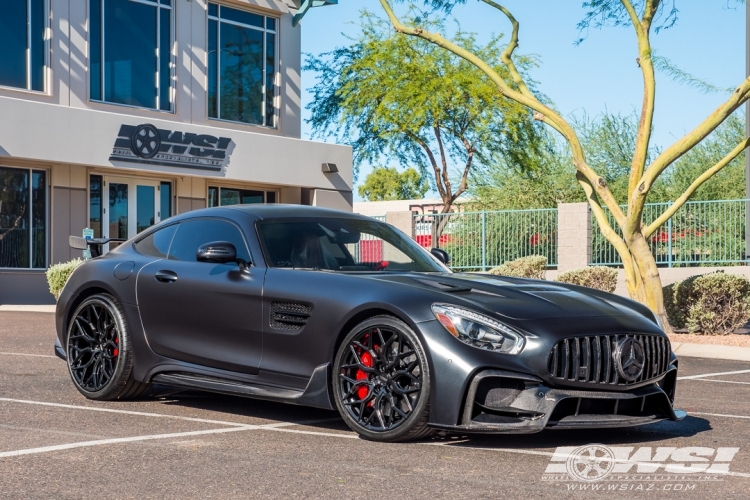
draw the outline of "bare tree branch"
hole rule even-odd
[[[628,248],[625,242],[614,230],[610,224],[604,211],[597,197],[593,186],[589,183],[588,179],[579,172],[576,174],[576,178],[586,194],[589,205],[596,219],[603,236],[615,247],[622,259],[624,268],[626,272],[626,279],[635,286],[639,279],[635,270],[634,264]]]
[[[650,0],[646,3],[643,22],[640,20],[630,0],[620,0],[630,17],[637,37],[639,57],[638,61],[643,77],[643,101],[635,147],[628,184],[628,199],[630,200],[640,181],[645,169],[652,132],[655,105],[656,85],[655,72],[652,59],[652,52],[649,35],[651,23],[658,7],[659,0]],[[628,210],[628,224],[624,231],[626,235],[632,234],[639,228],[639,224],[632,221],[640,221],[645,200],[643,203],[629,203]]]
[[[742,153],[746,149],[750,146],[750,138],[743,141],[720,161],[700,175],[675,202],[654,221],[643,230],[643,235],[647,238],[652,234],[663,224],[673,216],[688,200],[697,189],[710,178],[721,170]]]
[[[656,158],[645,172],[642,179],[632,197],[645,198],[653,184],[663,171],[704,139],[720,125],[735,111],[750,99],[750,76],[735,89],[731,97],[721,105],[699,125],[671,146],[666,149]]]
[[[397,32],[422,38],[443,48],[466,60],[484,72],[498,87],[504,96],[532,109],[535,113],[535,118],[549,125],[562,134],[570,146],[576,169],[585,176],[597,194],[598,198],[603,201],[621,227],[625,227],[626,219],[625,215],[609,189],[605,180],[592,169],[585,161],[585,154],[577,135],[571,125],[552,109],[533,98],[528,97],[510,87],[496,71],[488,64],[471,52],[466,50],[438,34],[427,31],[421,28],[413,28],[403,25],[395,14],[388,0],[379,0],[382,6]]]
[[[443,183],[445,187],[445,191],[447,194],[447,198],[444,198],[444,201],[451,198],[452,194],[452,189],[450,181],[448,175],[448,169],[446,153],[444,147],[441,132],[438,124],[433,127],[434,132],[439,148],[439,152],[441,159],[442,166],[441,177]],[[437,182],[440,179],[436,179]]]
[[[508,45],[501,55],[501,60],[508,69],[514,81],[518,86],[521,93],[530,98],[539,101],[536,97],[529,89],[520,73],[512,60],[512,56],[515,50],[518,46],[520,24],[508,9],[501,5],[491,0],[481,0],[485,3],[499,10],[508,18],[512,25],[513,29],[510,41]]]
[[[435,158],[434,154],[427,143],[423,139],[417,135],[409,131],[403,131],[408,135],[423,148],[427,155],[431,165],[434,171],[436,182],[436,186],[441,197],[441,199],[445,200],[447,196],[445,190],[443,186],[439,181],[440,177],[440,169]]]

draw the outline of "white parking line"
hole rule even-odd
[[[246,424],[235,422],[172,415],[164,414],[104,408],[92,407],[66,404],[7,398],[0,398],[0,402],[5,402],[36,405],[88,411],[92,411],[158,418],[174,419],[179,420],[230,426],[246,426],[252,424]],[[329,419],[323,419],[304,421],[292,423],[289,425],[303,425],[327,422],[341,420],[337,418],[331,418]],[[274,424],[262,424],[265,425],[276,425]]]
[[[137,436],[121,438],[114,438],[72,443],[4,452],[0,452],[0,458],[14,457],[19,456],[88,447],[122,443],[127,443],[153,440],[177,438],[233,432],[240,431],[263,430],[270,430],[275,431],[282,427],[301,425],[308,425],[327,422],[339,419],[317,419],[297,422],[280,422],[268,424],[256,425],[246,425],[242,424],[227,428],[164,434]]]
[[[750,385],[750,382],[735,381],[731,381],[718,379],[709,379],[698,378],[694,379],[688,379],[693,381],[710,382],[726,383],[737,384]]]
[[[725,414],[707,413],[703,412],[692,412],[692,411],[688,413],[691,415],[699,415],[712,416],[729,418],[744,419],[750,419],[750,416],[737,415]]]
[[[168,434],[150,435],[120,438],[107,439],[72,443],[43,447],[4,452],[0,452],[0,458],[14,457],[24,455],[35,454],[86,447],[151,440],[177,438],[202,435],[223,433],[250,430],[255,430],[256,426],[240,426],[236,427]]]
[[[702,378],[723,375],[728,375],[737,374],[750,373],[750,369],[748,370],[743,370],[727,372],[707,373],[708,374],[695,375],[689,376],[677,377],[677,380],[683,380],[698,379]]]
[[[4,352],[0,352],[0,355],[22,356],[36,357],[49,358],[53,358],[57,359],[57,356],[51,355],[32,354],[28,353],[22,353]]]

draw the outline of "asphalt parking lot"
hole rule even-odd
[[[677,406],[690,412],[683,422],[664,422],[632,429],[601,431],[550,431],[528,436],[439,436],[420,443],[380,444],[361,440],[345,426],[336,413],[253,400],[160,388],[138,402],[100,403],[85,400],[71,385],[64,362],[53,356],[54,328],[52,314],[0,312],[0,499],[33,498],[355,498],[587,498],[605,495],[616,498],[750,498],[750,363],[692,358],[681,358],[680,377],[689,377],[678,383]],[[629,474],[610,474],[594,483],[547,473],[551,464],[563,464],[570,454],[553,456],[558,447],[577,447],[599,442],[614,450],[631,449],[615,459]],[[713,467],[713,472],[685,473],[690,466],[702,470]]]

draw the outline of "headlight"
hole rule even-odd
[[[482,349],[508,354],[518,354],[524,348],[525,340],[523,336],[509,327],[491,318],[460,307],[444,304],[433,304],[432,310],[439,322],[454,336],[466,344]]]

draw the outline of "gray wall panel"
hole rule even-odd
[[[52,259],[51,264],[55,264],[71,260],[71,254],[68,242],[68,238],[71,234],[70,229],[70,213],[71,191],[69,188],[57,187],[53,187],[52,226],[51,244],[52,254]]]
[[[48,285],[44,271],[0,271],[0,304],[26,305],[29,304],[41,305],[48,304],[55,304],[54,298],[49,291]]]

